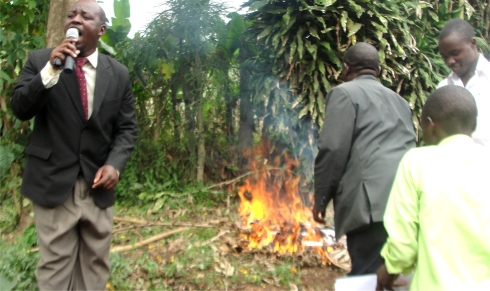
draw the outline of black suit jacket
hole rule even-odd
[[[114,190],[96,189],[91,188],[97,170],[105,164],[111,165],[122,174],[133,150],[137,135],[134,100],[127,68],[109,57],[99,53],[94,94],[93,113],[87,122],[85,119],[76,74],[61,73],[58,83],[47,90],[41,80],[40,72],[47,64],[52,49],[44,49],[31,52],[14,88],[12,100],[12,110],[19,119],[28,120],[34,117],[34,125],[29,144],[25,151],[27,158],[24,170],[21,193],[37,204],[47,207],[55,207],[63,203],[71,193],[80,170],[82,171],[95,202],[101,209],[114,205]]]
[[[407,150],[415,146],[415,136],[410,108],[407,102],[400,96],[378,82],[374,76],[368,75],[363,75],[352,81],[339,85],[328,93],[326,103],[326,116],[320,135],[318,144],[319,152],[315,161],[315,208],[320,211],[324,210],[330,200],[334,200],[335,223],[336,235],[338,239],[344,234],[360,229],[369,225],[371,221],[376,222],[382,221],[388,198],[399,162]]]

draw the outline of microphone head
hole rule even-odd
[[[69,28],[66,32],[66,38],[68,38],[77,39],[79,36],[79,32],[77,28]]]

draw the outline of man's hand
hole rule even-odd
[[[109,165],[104,165],[98,170],[95,176],[94,181],[92,188],[97,188],[102,187],[105,189],[109,190],[113,190],[117,184],[119,180],[119,176],[117,171],[113,166]]]
[[[376,290],[379,291],[387,290],[391,291],[395,289],[393,289],[394,282],[399,274],[389,274],[386,268],[386,267],[385,263],[376,271],[377,277],[377,283]]]
[[[55,59],[56,58],[60,59],[61,63],[64,64],[66,56],[69,55],[75,59],[80,52],[81,51],[77,50],[74,44],[77,40],[78,39],[65,39],[60,45],[53,49],[53,50],[50,55],[50,59],[49,60],[51,64],[53,64]]]
[[[319,211],[314,207],[312,210],[313,218],[316,222],[324,224],[326,223],[325,218],[325,210],[321,212]]]

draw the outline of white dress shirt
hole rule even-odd
[[[91,116],[93,109],[94,94],[96,75],[96,69],[98,61],[98,49],[94,53],[87,57],[88,61],[83,67],[83,70],[85,75],[87,88],[88,108],[88,119]],[[43,83],[47,89],[52,87],[57,84],[60,75],[62,70],[55,69],[49,61],[46,65],[41,71],[41,77]],[[72,73],[75,74],[75,72]]]
[[[438,88],[447,85],[456,85],[464,87],[470,91],[474,97],[478,108],[477,126],[475,131],[472,135],[473,140],[477,143],[486,146],[490,146],[490,64],[483,55],[480,54],[474,76],[469,80],[465,87],[458,75],[453,72],[450,73],[448,77],[439,83]]]

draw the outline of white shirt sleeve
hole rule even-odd
[[[60,74],[63,70],[55,69],[52,65],[49,61],[48,61],[45,67],[41,70],[40,74],[42,79],[42,81],[46,89],[53,87],[58,82]]]

